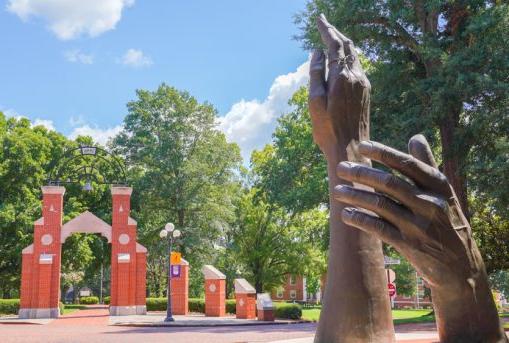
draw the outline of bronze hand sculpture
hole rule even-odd
[[[430,148],[424,136],[418,135],[411,138],[409,145],[409,155],[375,142],[362,142],[359,146],[359,152],[366,158],[377,161],[401,173],[406,179],[387,172],[356,163],[343,162],[338,165],[337,172],[339,177],[354,183],[372,187],[375,191],[340,185],[335,188],[335,198],[340,202],[371,211],[375,214],[353,208],[345,208],[342,213],[342,221],[389,243],[409,261],[430,285],[439,334],[441,342],[508,342],[499,321],[497,310],[489,286],[484,263],[473,238],[469,224],[462,212],[458,200],[446,178],[438,169]]]
[[[370,84],[362,68],[353,43],[338,31],[323,16],[318,19],[318,27],[323,41],[327,47],[327,59],[321,50],[313,54],[310,66],[310,80],[309,105],[313,128],[313,138],[327,158],[330,195],[330,240],[328,270],[322,310],[314,342],[391,342],[395,340],[389,300],[385,287],[386,281],[381,241],[376,237],[354,229],[339,220],[344,204],[335,201],[332,197],[334,185],[350,183],[337,177],[336,167],[340,161],[352,161],[368,163],[358,151],[359,141],[369,139]],[[326,79],[326,60],[328,64],[328,74]]]

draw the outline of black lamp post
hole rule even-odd
[[[173,239],[178,238],[181,234],[180,230],[175,230],[174,223],[167,223],[164,229],[160,231],[160,237],[164,239],[164,238],[168,238],[168,252],[167,250],[168,259],[167,290],[167,313],[166,317],[164,321],[167,322],[171,322],[175,320],[172,315],[171,289],[171,255]]]

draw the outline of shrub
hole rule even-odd
[[[20,301],[19,299],[0,299],[0,314],[18,314]]]
[[[109,296],[107,296],[103,298],[103,303],[106,304],[110,304],[110,301],[111,297]]]
[[[59,314],[62,315],[64,314],[64,310],[65,306],[62,302],[59,302]]]
[[[302,315],[302,310],[301,306],[297,304],[287,303],[280,303],[274,302],[275,310],[275,317],[277,318],[288,319],[300,319]]]
[[[99,302],[99,298],[96,296],[90,296],[86,297],[81,297],[80,300],[80,304],[90,305],[91,304],[98,304]]]
[[[201,298],[190,298],[188,302],[190,312],[200,313],[204,313],[205,311],[205,300]]]
[[[234,299],[227,299],[225,305],[226,309],[226,313],[235,314],[236,314],[236,300]]]
[[[147,311],[164,311],[166,310],[167,302],[167,298],[148,298],[147,297],[146,302]]]

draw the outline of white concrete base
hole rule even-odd
[[[147,313],[146,305],[136,305],[134,306],[110,306],[109,310],[111,316],[118,316],[137,315],[146,315]]]
[[[58,318],[59,316],[59,308],[22,308],[19,310],[18,317],[21,319],[35,319],[54,318]]]

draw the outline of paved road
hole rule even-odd
[[[168,328],[130,327],[108,326],[108,313],[107,308],[95,308],[81,310],[62,317],[46,325],[28,325],[16,324],[0,325],[0,342],[5,343],[15,342],[20,343],[42,342],[55,343],[105,343],[109,342],[136,343],[166,342],[179,343],[230,343],[253,342],[266,342],[298,339],[294,342],[303,343],[311,342],[317,325],[312,323],[306,324],[276,325],[272,326],[201,328]],[[406,343],[429,343],[437,340],[435,339],[416,340],[415,338],[421,338],[419,331],[424,330],[424,334],[430,334],[429,330],[433,330],[432,326],[420,328],[409,326],[405,327],[399,326],[398,331],[408,332],[403,334],[408,339],[400,340]]]

